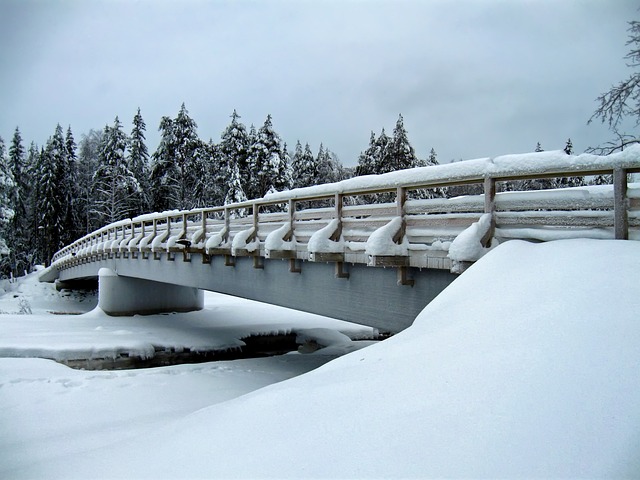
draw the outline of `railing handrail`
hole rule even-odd
[[[582,176],[621,173],[640,173],[640,146],[634,145],[624,151],[606,156],[599,156],[590,154],[568,155],[563,151],[553,151],[523,154],[506,155],[493,158],[484,158],[453,163],[402,170],[384,174],[355,177],[338,182],[266,194],[263,198],[221,206],[203,207],[187,210],[175,210],[141,215],[131,219],[125,219],[112,223],[86,235],[60,250],[53,257],[53,261],[71,252],[80,245],[97,237],[120,228],[125,229],[145,223],[169,222],[174,219],[200,215],[204,218],[213,213],[222,213],[228,226],[229,211],[252,208],[255,224],[259,208],[286,203],[290,209],[297,202],[334,199],[339,217],[343,197],[390,192],[463,185],[486,182],[493,183],[503,181],[555,177]]]

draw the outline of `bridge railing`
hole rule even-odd
[[[557,152],[504,156],[400,171],[382,175],[358,177],[335,183],[270,194],[260,199],[222,206],[148,214],[110,224],[77,240],[54,255],[51,266],[59,270],[102,259],[122,257],[175,260],[177,254],[187,262],[196,253],[207,263],[216,255],[223,256],[227,265],[233,265],[237,256],[253,256],[255,268],[261,268],[264,258],[290,260],[292,271],[298,271],[300,260],[335,262],[337,275],[346,275],[341,268],[344,262],[397,267],[402,271],[407,267],[451,269],[454,264],[448,254],[452,241],[486,215],[488,228],[479,241],[487,248],[494,239],[526,238],[538,241],[574,237],[640,239],[640,185],[628,185],[628,175],[640,172],[640,146],[605,157],[586,155],[572,156]],[[549,190],[499,192],[501,184],[516,185],[526,180],[611,174],[614,184]],[[482,193],[451,198],[419,198],[420,190],[471,185],[480,184]],[[374,204],[371,198],[375,195],[388,201]],[[329,206],[317,207],[318,202]]]

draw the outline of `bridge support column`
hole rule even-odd
[[[149,314],[169,312],[183,312],[201,310],[204,305],[204,298],[203,291],[195,288],[175,285],[130,277],[121,276],[107,268],[100,268],[99,273],[99,299],[98,306],[106,313],[113,316],[121,316],[139,314]]]

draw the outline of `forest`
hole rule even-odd
[[[372,131],[368,147],[360,154],[356,168],[345,168],[338,157],[322,144],[315,155],[309,144],[298,141],[291,152],[274,128],[270,114],[259,128],[245,126],[235,110],[218,143],[199,139],[196,123],[183,103],[175,119],[164,115],[159,122],[160,142],[151,155],[145,142],[146,125],[139,108],[133,119],[129,134],[118,117],[100,131],[90,130],[77,143],[69,126],[65,132],[59,123],[43,147],[32,142],[26,148],[18,126],[8,147],[0,136],[0,276],[4,278],[19,276],[41,264],[48,265],[57,250],[90,232],[111,222],[151,212],[228,204],[261,197],[269,192],[333,182],[356,175],[379,174],[402,169],[439,164],[434,148],[426,159],[418,159],[408,137],[401,114],[390,136],[383,130],[377,136]],[[435,189],[416,193],[423,198],[458,195],[471,192],[456,190]],[[554,188],[551,184],[530,184],[519,188]],[[562,186],[582,185],[582,179],[573,179]],[[571,154],[570,139],[564,149]],[[386,201],[382,194],[377,201]]]

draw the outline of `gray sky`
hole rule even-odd
[[[118,115],[128,133],[138,106],[147,124],[148,149],[153,153],[158,143],[157,128],[162,115],[175,117],[183,101],[198,125],[199,137],[217,142],[235,107],[246,125],[260,126],[270,112],[275,128],[292,149],[296,141],[309,142],[315,152],[321,142],[337,154],[345,165],[356,165],[358,154],[367,147],[371,130],[392,132],[399,113],[403,115],[411,143],[423,159],[434,146],[441,162],[533,150],[538,140],[546,150],[562,148],[569,136],[578,152],[612,138],[605,125],[585,125],[596,106],[595,98],[631,72],[624,62],[627,22],[638,17],[638,2],[617,0],[348,1],[86,1],[0,0],[0,134],[8,145],[17,125],[25,141],[43,144],[58,124],[71,127],[77,140],[92,128],[101,129]]]

